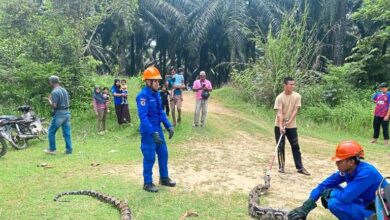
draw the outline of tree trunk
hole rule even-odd
[[[346,16],[348,8],[347,1],[348,0],[340,0],[339,2],[339,6],[337,12],[338,23],[336,27],[335,34],[334,42],[333,59],[335,65],[342,65],[344,61],[344,47],[346,36]]]
[[[144,63],[142,51],[143,40],[142,36],[135,36],[136,39],[135,44],[136,65],[135,64],[137,73],[138,72],[141,71],[143,71],[145,67],[144,68]]]
[[[126,64],[127,66],[126,57],[126,51],[124,46],[123,45],[125,44],[122,44],[119,49],[120,50],[119,55],[119,61],[120,59],[119,66],[119,70],[120,74],[125,75],[126,75]]]
[[[182,52],[179,52],[177,55],[177,66],[180,67],[182,66],[182,55],[183,57]]]
[[[176,64],[175,53],[174,49],[173,51],[171,47],[168,51],[168,55],[170,60],[170,66],[175,66]]]
[[[186,54],[183,54],[184,64],[185,75],[186,77],[185,79],[187,83],[190,83],[192,80],[192,75],[191,73],[192,71],[188,69],[188,63]]]
[[[162,63],[162,71],[164,75],[164,77],[167,72],[166,64],[167,64],[166,48],[165,47],[162,51],[162,60],[163,58]]]
[[[206,44],[204,44],[201,48],[200,52],[199,67],[199,71],[204,70],[206,69],[208,61],[207,57],[208,53],[208,48]]]
[[[130,38],[130,67],[130,75],[133,76],[134,76],[136,71],[135,62],[135,41],[134,43],[135,39],[134,34],[132,34]]]

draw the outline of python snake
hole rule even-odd
[[[268,207],[264,207],[260,206],[260,196],[267,193],[267,192],[270,187],[270,175],[264,174],[264,180],[265,184],[260,184],[255,187],[250,191],[249,195],[248,208],[248,212],[250,216],[256,219],[265,220],[288,220],[287,216],[289,212],[285,210]],[[112,204],[114,206],[120,211],[121,215],[121,220],[131,220],[131,211],[127,203],[116,198],[112,196],[99,192],[91,190],[81,190],[79,191],[73,191],[63,192],[55,196],[54,201],[58,201],[61,196],[68,195],[87,195],[98,199],[106,203]]]
[[[285,210],[272,208],[270,207],[264,207],[260,206],[260,196],[267,193],[267,192],[270,187],[270,175],[269,175],[265,173],[264,178],[265,183],[264,185],[260,184],[253,188],[249,193],[248,210],[249,215],[253,218],[263,220],[287,220],[288,218],[287,216],[289,212]]]
[[[121,220],[130,220],[132,219],[131,215],[131,211],[127,203],[116,198],[112,196],[99,192],[91,190],[81,190],[79,191],[73,191],[63,192],[59,194],[54,197],[54,201],[58,201],[60,197],[64,196],[65,195],[87,195],[95,198],[106,203],[112,204],[114,206],[120,211],[121,215]]]

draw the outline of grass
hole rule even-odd
[[[142,191],[142,173],[135,174],[136,170],[142,163],[142,155],[139,149],[140,145],[140,139],[137,127],[123,126],[117,125],[114,110],[111,105],[111,111],[107,117],[109,134],[102,136],[97,135],[95,129],[95,118],[92,110],[85,112],[72,111],[72,140],[74,148],[74,154],[69,156],[59,153],[64,150],[64,144],[60,130],[57,134],[57,155],[45,155],[42,150],[47,147],[47,142],[35,140],[30,141],[30,147],[21,151],[10,149],[8,153],[0,159],[0,219],[119,219],[119,213],[109,205],[85,196],[68,196],[61,199],[69,202],[53,202],[53,197],[60,192],[73,190],[92,189],[111,194],[128,202],[134,214],[134,219],[177,219],[188,210],[193,210],[200,214],[200,219],[241,219],[246,218],[247,195],[239,193],[231,195],[228,199],[223,195],[187,191],[180,183],[177,188],[171,189],[160,186],[160,192],[155,195]],[[195,129],[191,127],[192,114],[185,114],[181,125],[177,126],[174,138],[168,141],[170,161],[188,155],[188,149],[181,148],[181,144],[206,137],[213,139],[222,137],[227,134],[223,130],[214,129],[213,121],[206,129]],[[129,100],[130,106],[130,113],[134,124],[138,125],[135,104],[135,98],[138,88],[137,82],[132,79],[128,81],[130,94]],[[96,84],[102,86],[111,84],[112,78],[106,77],[100,77],[95,79]],[[45,162],[54,168],[44,168],[36,166]],[[94,167],[89,164],[98,162],[100,166]]]
[[[248,219],[247,210],[247,194],[239,192],[221,194],[192,191],[179,183],[176,188],[170,188],[160,187],[160,192],[156,194],[147,193],[142,190],[142,174],[140,169],[142,162],[142,155],[140,151],[140,139],[137,128],[138,120],[135,107],[135,96],[139,87],[136,80],[130,78],[128,82],[130,94],[129,100],[131,116],[135,127],[117,125],[113,107],[108,116],[108,134],[103,136],[96,135],[95,118],[92,110],[84,112],[72,111],[72,137],[74,148],[74,154],[69,156],[60,153],[54,156],[44,154],[43,149],[47,147],[47,143],[36,140],[30,142],[30,147],[21,151],[10,149],[8,153],[0,159],[0,219],[119,219],[119,213],[109,205],[85,196],[67,196],[62,198],[63,202],[53,202],[53,197],[58,193],[71,190],[92,189],[108,193],[128,202],[135,219],[177,219],[188,210],[196,211],[200,216],[196,219]],[[191,128],[193,114],[185,113],[181,124],[176,127],[174,138],[168,141],[170,160],[169,165],[185,165],[185,161],[178,164],[181,159],[193,156],[188,146],[202,139],[203,142],[219,141],[235,133],[230,127],[239,124],[241,129],[251,134],[260,133],[272,137],[273,131],[274,111],[243,101],[235,89],[228,87],[213,91],[212,96],[225,106],[245,116],[244,121],[228,115],[218,114],[209,114],[206,129]],[[336,144],[337,140],[350,138],[349,134],[340,132],[335,133],[332,126],[323,126],[304,121],[301,114],[299,118],[300,134],[317,137]],[[379,155],[386,152],[386,148],[369,145],[368,149],[371,155]],[[111,84],[114,79],[107,77],[100,77],[93,80],[101,86]],[[57,134],[57,144],[59,153],[65,149],[60,130]],[[42,163],[47,163],[54,168],[44,168],[36,166]],[[334,148],[318,153],[322,155],[328,155]],[[362,142],[366,137],[353,137]],[[97,167],[90,166],[92,162],[99,163]],[[384,158],[377,163],[387,163]],[[211,155],[202,162],[212,159]],[[368,159],[374,158],[369,155]]]

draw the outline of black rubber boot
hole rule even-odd
[[[174,187],[176,186],[176,182],[169,178],[170,177],[166,177],[164,178],[160,178],[160,185],[162,185],[170,187]]]
[[[158,190],[156,186],[152,183],[148,184],[144,184],[143,189],[146,191],[155,193],[159,191]]]

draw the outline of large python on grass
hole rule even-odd
[[[249,194],[249,200],[248,211],[250,216],[256,219],[265,220],[287,220],[288,211],[283,210],[269,207],[260,207],[260,196],[267,193],[267,192],[270,187],[270,175],[266,174],[264,176],[265,185],[259,184],[251,190]],[[81,190],[79,191],[74,191],[64,192],[59,194],[55,196],[54,201],[58,201],[61,196],[68,195],[87,195],[98,199],[102,201],[113,205],[120,211],[121,215],[121,220],[131,220],[131,211],[127,203],[120,200],[112,196],[106,194],[91,190]]]
[[[99,192],[91,190],[81,190],[79,191],[73,191],[63,192],[59,194],[54,197],[54,201],[58,201],[60,197],[64,196],[65,195],[87,195],[95,198],[106,203],[112,204],[114,206],[120,211],[121,215],[121,220],[131,220],[131,211],[127,203],[116,198],[112,196]]]
[[[272,208],[270,207],[264,207],[260,206],[260,196],[267,193],[267,192],[270,187],[270,175],[265,172],[264,177],[265,184],[264,185],[260,184],[255,187],[250,191],[249,196],[249,202],[248,209],[249,215],[253,218],[263,220],[287,220],[288,218],[287,216],[289,212],[285,210]]]

